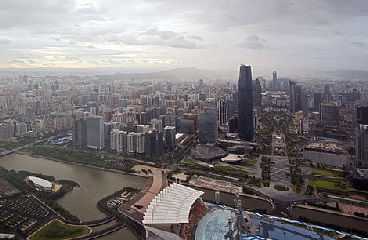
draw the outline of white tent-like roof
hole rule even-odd
[[[200,191],[175,183],[171,185],[160,191],[150,203],[145,213],[143,220],[143,224],[167,224],[188,223],[189,214],[191,207],[195,200],[201,196],[204,192]]]
[[[52,188],[52,183],[46,180],[33,176],[28,176],[28,179],[34,183],[35,185],[40,186],[44,188]]]

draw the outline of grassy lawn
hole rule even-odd
[[[215,165],[214,168],[217,172],[228,175],[238,175],[248,176],[249,173],[246,171],[236,168],[229,166],[223,166]]]
[[[244,161],[239,164],[246,167],[252,167],[256,164],[257,160],[258,159],[244,159]]]
[[[76,226],[68,225],[64,224],[57,220],[53,220],[45,226],[30,238],[30,240],[50,240],[65,239],[74,238],[86,235],[90,233],[90,229],[85,226]]]
[[[318,180],[311,180],[310,182],[309,180],[309,185],[319,188],[335,190],[340,190],[344,191],[355,190],[349,183],[345,182],[340,182],[340,183],[332,181]]]
[[[315,175],[319,175],[325,177],[344,178],[344,176],[343,172],[336,171],[330,170],[313,169],[312,172]]]

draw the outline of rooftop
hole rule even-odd
[[[305,148],[313,150],[313,149],[325,151],[335,152],[337,153],[346,152],[343,148],[339,147],[336,143],[323,143],[320,142],[316,143],[312,143],[306,146]]]
[[[188,218],[191,207],[195,200],[201,196],[203,192],[175,183],[165,188],[157,195],[155,197],[150,203],[145,213],[142,223],[145,224],[169,224],[186,223],[190,223]]]
[[[28,176],[28,179],[31,181],[36,185],[40,186],[44,188],[52,188],[52,183],[46,180],[33,176]]]

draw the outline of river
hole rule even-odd
[[[78,183],[81,187],[75,188],[57,201],[60,204],[66,209],[78,217],[83,221],[96,220],[104,217],[105,215],[97,209],[97,202],[102,198],[111,194],[116,191],[121,189],[127,186],[139,188],[143,187],[146,181],[146,178],[125,174],[118,173],[86,166],[72,164],[54,161],[43,158],[34,157],[16,154],[11,154],[0,158],[0,165],[8,169],[13,169],[17,171],[24,170],[36,173],[40,173],[46,175],[54,176],[56,180],[63,179],[72,180]],[[127,229],[124,229],[112,234],[116,236],[127,237],[127,235],[133,236]],[[112,236],[107,236],[103,239],[113,239]]]

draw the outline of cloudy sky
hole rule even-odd
[[[8,0],[0,0],[0,68],[49,67],[81,68],[94,67],[123,67],[168,69],[183,67],[194,67],[211,70],[234,70],[242,63],[249,64],[260,70],[295,70],[299,69],[331,70],[344,69],[367,70],[368,62],[368,2],[363,0],[195,0]]]

